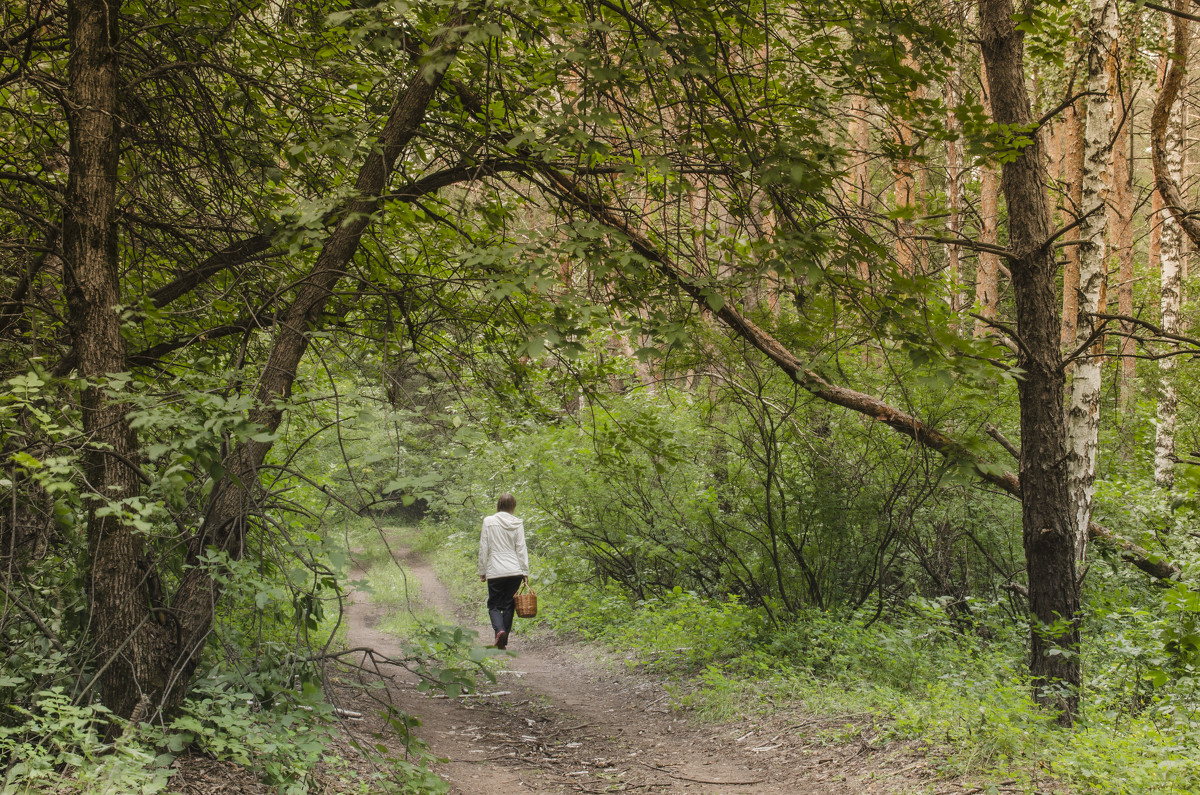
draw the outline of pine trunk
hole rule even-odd
[[[1128,107],[1118,107],[1114,110],[1119,128],[1114,137],[1110,209],[1109,213],[1110,241],[1116,260],[1118,313],[1128,317],[1133,315],[1134,252],[1133,243],[1133,221],[1134,203],[1130,162],[1130,149],[1133,141]],[[1121,322],[1118,344],[1118,401],[1123,411],[1128,412],[1133,409],[1136,377],[1135,341],[1131,337],[1134,330],[1132,324]],[[1120,97],[1126,96],[1120,88],[1118,71],[1113,76],[1114,95]],[[1130,54],[1126,60],[1127,71],[1131,71],[1135,55]]]
[[[1002,167],[1002,184],[1008,212],[1009,248],[1015,254],[1011,267],[1018,333],[1024,344],[1018,361],[1026,375],[1018,382],[1021,434],[1021,490],[1023,534],[1031,615],[1031,669],[1037,701],[1058,711],[1059,722],[1071,725],[1078,709],[1080,677],[1078,612],[1081,600],[1076,572],[1076,537],[1067,482],[1065,425],[1063,409],[1064,381],[1056,287],[1056,265],[1053,250],[1044,244],[1050,239],[1052,214],[1040,136],[1035,132],[1029,145]],[[981,47],[988,74],[994,119],[998,124],[1025,127],[1033,121],[1027,92],[1023,60],[1023,34],[1014,28],[1011,0],[982,0],[980,7]]]
[[[855,201],[860,213],[864,216],[871,203],[869,170],[868,165],[870,142],[870,128],[867,116],[868,108],[866,97],[857,96],[853,99],[851,125],[855,148],[852,171],[854,183]],[[866,260],[859,262],[859,278],[868,285],[871,277],[869,264]]]
[[[999,256],[993,253],[982,251],[977,254],[977,268],[975,286],[975,298],[979,315],[987,320],[995,320],[998,313],[999,272]],[[981,188],[980,205],[981,227],[979,234],[980,242],[994,246],[998,244],[998,228],[1000,183],[995,166],[990,162],[985,162],[981,167]],[[981,74],[985,95],[985,105],[994,120],[990,96],[991,90],[986,63]],[[975,336],[981,336],[991,329],[984,320],[976,320]]]

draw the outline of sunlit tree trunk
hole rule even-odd
[[[1099,424],[1102,362],[1097,353],[1093,330],[1100,325],[1093,315],[1101,310],[1106,279],[1107,253],[1106,247],[1107,207],[1112,156],[1113,129],[1112,72],[1109,61],[1115,61],[1115,44],[1118,31],[1116,0],[1091,0],[1090,9],[1087,89],[1090,95],[1086,115],[1081,198],[1084,220],[1080,227],[1078,313],[1072,349],[1083,354],[1074,367],[1067,418],[1068,428],[1068,468],[1069,488],[1075,516],[1077,558],[1082,562],[1086,557],[1087,529],[1091,514]]]
[[[975,287],[975,299],[979,314],[985,319],[994,320],[998,312],[999,274],[999,257],[994,253],[983,251],[978,253]],[[995,166],[990,162],[985,162],[981,167],[981,186],[980,205],[981,227],[979,235],[980,242],[991,245],[998,244],[998,224],[1000,183]],[[983,64],[981,77],[985,93],[985,105],[992,115],[991,91],[986,64]],[[975,326],[975,336],[981,336],[990,329],[985,321],[979,320]]]
[[[1084,162],[1084,134],[1085,116],[1080,107],[1082,100],[1078,100],[1064,112],[1063,157],[1063,184],[1068,216],[1073,219],[1085,211],[1082,194]],[[1079,307],[1078,295],[1080,280],[1080,251],[1078,246],[1070,246],[1065,249],[1066,264],[1063,269],[1063,282],[1061,342],[1064,348],[1069,348],[1075,341]]]
[[[911,125],[902,116],[895,120],[897,143],[904,153],[894,166],[894,186],[893,199],[895,208],[903,212],[896,222],[896,233],[895,258],[902,273],[911,274],[917,271],[917,241],[913,240],[914,230],[913,217],[921,202],[921,194],[916,173],[917,167],[912,154],[915,139]],[[910,68],[919,68],[909,55],[903,63]]]
[[[852,118],[850,122],[855,149],[852,168],[855,202],[861,215],[865,215],[871,204],[870,183],[868,164],[870,141],[870,127],[867,115],[868,109],[867,98],[857,95],[853,101],[851,110]],[[859,277],[865,283],[869,283],[871,277],[869,263],[864,260],[859,263]]]
[[[915,256],[911,213],[915,211],[916,199],[916,182],[914,178],[914,165],[912,159],[905,156],[895,164],[893,199],[895,208],[903,213],[896,221],[896,240],[894,256],[902,273],[911,274],[915,269]],[[898,129],[897,143],[906,148],[912,145],[913,137],[911,128],[906,121],[901,120],[897,122]]]
[[[1120,74],[1118,69],[1113,76],[1114,95],[1125,98],[1124,106],[1114,107],[1116,123],[1120,126],[1114,137],[1112,164],[1112,191],[1109,206],[1110,243],[1116,257],[1118,313],[1128,317],[1133,315],[1134,256],[1133,239],[1133,222],[1134,202],[1130,161],[1130,149],[1133,141],[1131,111],[1131,102],[1125,92],[1118,91]],[[1127,412],[1132,409],[1134,402],[1136,371],[1135,346],[1132,324],[1121,322],[1121,333],[1118,342],[1118,373],[1119,405]],[[1125,73],[1131,75],[1136,56],[1131,50],[1125,60]],[[1136,41],[1136,32],[1129,40]]]

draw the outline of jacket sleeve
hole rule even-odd
[[[527,549],[523,526],[518,532],[516,548],[517,557],[524,575],[528,576],[530,572]]]
[[[486,519],[485,519],[482,526],[479,545],[478,565],[477,567],[479,576],[486,576],[489,556],[488,537]]]

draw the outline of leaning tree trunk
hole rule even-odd
[[[1074,369],[1067,416],[1069,489],[1075,518],[1077,561],[1086,560],[1087,530],[1091,515],[1098,437],[1101,384],[1101,357],[1088,355],[1095,344],[1096,313],[1100,311],[1107,275],[1106,227],[1108,222],[1107,207],[1112,159],[1113,127],[1113,110],[1110,62],[1115,59],[1114,49],[1118,30],[1116,0],[1091,0],[1090,9],[1087,89],[1090,95],[1086,114],[1081,197],[1084,216],[1080,229],[1077,313],[1073,349],[1081,356]]]
[[[310,332],[318,327],[321,314],[358,249],[362,237],[381,208],[381,197],[403,151],[422,125],[427,108],[460,44],[455,28],[462,23],[462,15],[439,40],[393,105],[374,150],[366,159],[356,180],[354,196],[344,204],[334,230],[324,242],[313,269],[286,311],[280,315],[274,340],[257,386],[255,406],[248,419],[269,432],[278,428],[301,360],[307,348]],[[221,586],[210,566],[200,562],[201,552],[217,550],[237,560],[243,554],[249,522],[253,514],[258,472],[272,443],[250,440],[237,444],[222,463],[227,474],[215,483],[200,531],[189,543],[187,567],[171,605],[181,629],[170,663],[171,673],[165,687],[154,692],[158,711],[171,712],[181,701],[213,624],[215,607],[221,595]]]
[[[1040,133],[1032,134],[1032,142],[1002,166],[1002,188],[1006,200],[1017,328],[1022,345],[1019,364],[1026,375],[1018,382],[1021,434],[1021,488],[1023,535],[1033,627],[1031,633],[1031,668],[1037,701],[1058,710],[1060,723],[1072,724],[1078,707],[1080,678],[1078,613],[1080,600],[1075,561],[1076,537],[1067,484],[1065,424],[1063,410],[1064,385],[1054,251],[1050,245],[1052,208],[1048,196]],[[1011,0],[980,0],[981,48],[987,71],[994,119],[999,125],[1028,128],[1032,121],[1023,65],[1023,34],[1014,28]]]

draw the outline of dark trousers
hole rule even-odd
[[[488,580],[488,597],[487,606],[493,631],[498,633],[502,630],[511,633],[515,608],[514,597],[524,579],[522,575],[501,577]]]

